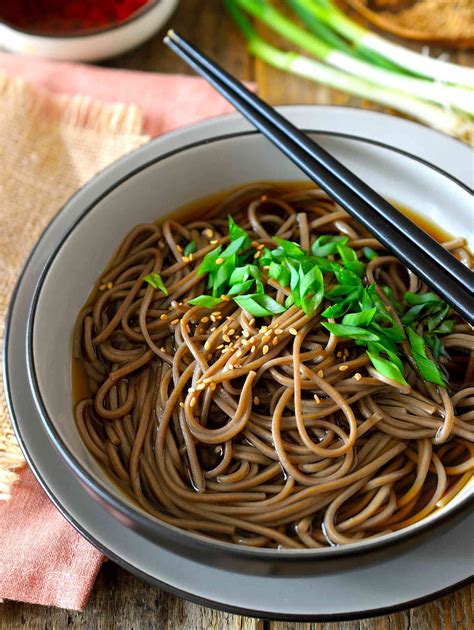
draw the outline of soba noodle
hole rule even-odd
[[[367,246],[379,253],[366,266],[364,284],[373,284],[388,309],[392,307],[382,287],[389,287],[394,300],[402,301],[406,291],[422,293],[428,289],[319,189],[284,190],[264,184],[245,187],[191,220],[138,225],[127,235],[77,320],[74,353],[85,375],[89,394],[75,405],[75,420],[86,447],[124,490],[148,513],[163,521],[222,540],[253,547],[312,548],[349,543],[404,528],[446,504],[469,481],[474,461],[474,333],[456,314],[453,331],[441,337],[450,358],[440,359],[452,376],[448,390],[420,379],[408,351],[404,359],[407,387],[376,371],[364,349],[350,338],[338,338],[322,326],[321,308],[308,315],[294,305],[273,316],[255,318],[228,298],[209,309],[187,303],[206,291],[206,276],[197,272],[205,254],[228,241],[227,214],[251,235],[255,261],[264,247],[275,248],[274,236],[294,242],[307,251],[319,234],[344,234],[360,257]],[[281,304],[289,292],[274,280],[264,278],[265,291]],[[461,238],[445,245],[466,263],[470,257]],[[144,282],[145,275],[160,273],[169,295]],[[192,241],[196,250],[186,255],[182,249]]]

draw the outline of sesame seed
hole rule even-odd
[[[183,407],[185,406],[183,402],[180,402],[179,405],[181,408],[185,408]]]
[[[250,332],[248,330],[244,330],[243,333],[242,332],[244,338],[248,339],[250,336]]]
[[[216,316],[213,314],[211,314],[210,318],[213,323],[214,321],[214,324],[217,320]]]
[[[284,333],[284,332],[281,328],[277,328],[275,331],[275,334],[280,335]]]
[[[261,327],[259,331],[262,333],[265,333],[268,329],[269,328],[265,325],[264,325],[262,326]]]
[[[99,286],[99,290],[102,291],[104,291],[107,287],[107,285],[106,284],[102,284]]]
[[[219,344],[217,347],[218,350],[222,349],[224,346],[224,344]]]
[[[208,361],[212,360],[213,356],[212,353],[209,353],[206,358],[207,358]]]
[[[257,251],[254,255],[253,257],[254,259],[258,259],[260,257],[261,253],[261,251]]]
[[[106,286],[108,290],[112,289],[113,288],[113,284],[112,282],[108,282]]]
[[[254,353],[256,350],[256,348],[253,344],[251,347],[251,353]]]
[[[314,394],[314,398],[317,404],[320,404],[321,401],[318,395],[316,394]]]
[[[251,318],[248,323],[250,325],[248,326],[253,326],[255,322],[255,318]]]
[[[217,388],[215,387],[217,387],[215,382],[211,382],[210,385],[210,390],[213,391]]]
[[[260,197],[260,201],[263,202],[267,201],[268,200],[268,196],[267,195],[263,195]]]
[[[213,245],[218,243],[218,240],[216,239],[214,240],[210,240],[210,244],[211,244]]]
[[[247,346],[250,342],[246,339],[242,339],[241,342],[243,346]]]
[[[217,258],[215,262],[217,263],[215,264],[219,264],[219,265],[223,263],[225,259],[222,257],[218,257],[220,258]]]
[[[211,379],[209,378],[204,378],[202,382],[205,384],[209,384],[211,381]]]
[[[298,332],[295,328],[291,327],[290,329],[289,327],[289,333],[295,336],[299,333]]]
[[[176,248],[179,253],[182,253],[183,252],[183,248],[179,245],[177,245]]]
[[[181,262],[188,263],[190,259],[189,258],[188,256],[183,256],[181,260],[183,261]]]
[[[232,300],[231,299],[229,296],[225,295],[221,295],[221,300],[228,302]]]
[[[196,402],[196,398],[194,397],[192,397],[190,401],[190,407],[193,408],[195,406]]]
[[[259,405],[260,404],[260,400],[258,396],[255,396],[253,400],[253,401],[255,405]]]
[[[203,316],[205,317],[202,317],[200,321],[204,324],[209,322],[209,317],[207,316]]]
[[[261,251],[262,250],[263,250],[265,246],[264,244],[260,244],[257,246],[257,250]]]
[[[230,330],[229,328],[228,335],[229,337],[233,336],[235,333],[235,329],[231,328]]]
[[[230,343],[230,337],[226,334],[224,334],[223,337],[222,337],[225,342]]]
[[[171,325],[177,325],[179,323],[179,319],[177,318],[171,321]]]
[[[262,342],[265,343],[269,341],[271,337],[271,335],[267,333],[268,334],[265,334],[262,338]]]
[[[336,355],[337,358],[341,358],[342,356],[342,352],[340,351],[338,351]]]
[[[216,326],[214,326],[210,328],[210,332],[214,332],[216,330]]]
[[[204,233],[208,238],[212,238],[214,234],[213,230],[209,228],[207,228],[204,232]]]
[[[206,351],[211,349],[209,348],[211,347],[209,341],[206,341],[204,345],[204,348]]]
[[[166,320],[168,319],[168,315],[164,313],[160,315],[160,320]]]
[[[278,344],[279,340],[277,336],[274,337],[272,342],[273,346],[276,346]]]
[[[189,324],[187,324],[186,323],[185,328],[186,331],[189,335],[191,331]]]
[[[263,356],[264,355],[266,355],[269,351],[269,347],[268,345],[264,345],[262,349]]]
[[[191,252],[188,257],[189,259],[189,261],[193,261],[193,253]]]
[[[234,369],[234,365],[233,364],[229,364],[226,366],[228,370],[232,370]]]
[[[342,371],[346,371],[347,370],[349,366],[345,365],[340,365],[338,369],[342,372]]]
[[[257,248],[259,244],[257,241],[252,241],[251,244],[252,247]]]
[[[164,346],[163,345],[160,349],[161,352],[166,352],[166,350]]]
[[[242,355],[243,354],[241,350],[237,350],[236,355],[236,357],[240,358]]]
[[[220,315],[220,311],[219,312],[218,310],[211,313],[215,316]]]
[[[362,375],[360,373],[356,373],[354,376],[354,378],[358,381],[360,381],[362,379]]]
[[[263,270],[267,271],[271,268],[270,267],[269,265],[265,265],[264,267],[263,265]]]
[[[196,391],[194,387],[190,387],[188,390],[188,393],[194,393]]]
[[[197,390],[195,391],[200,391],[204,389],[205,387],[204,383],[201,382],[197,384],[195,389]]]
[[[317,374],[321,379],[324,375],[324,371],[323,370],[319,370],[317,373]]]

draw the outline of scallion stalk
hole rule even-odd
[[[336,7],[331,0],[299,0],[300,4],[308,11],[328,26],[360,48],[370,50],[413,72],[433,79],[442,82],[474,87],[474,70],[452,63],[439,60],[410,50],[402,46],[393,43],[380,36],[375,34],[352,20]]]
[[[257,33],[238,6],[236,0],[223,0],[228,11],[247,39],[249,52],[269,64],[281,70],[286,71],[349,93],[362,98],[366,98],[388,107],[392,107],[433,127],[454,136],[463,137],[470,131],[470,125],[468,120],[457,113],[407,95],[402,92],[391,89],[382,88],[363,79],[356,78],[348,74],[295,52],[285,52],[269,44],[262,38]]]
[[[320,60],[350,74],[381,86],[401,91],[424,100],[428,100],[444,106],[458,109],[472,115],[474,114],[474,91],[454,86],[449,86],[427,80],[405,75],[374,65],[349,54],[344,50],[338,50],[313,34],[298,26],[267,2],[263,0],[236,0],[240,6],[278,33],[293,43],[309,52]]]

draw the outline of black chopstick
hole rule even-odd
[[[437,292],[470,323],[474,325],[474,307],[473,302],[474,274],[451,254],[430,237],[315,142],[215,63],[171,30],[163,41],[201,75],[205,78],[274,144],[348,212],[370,231],[387,248]]]

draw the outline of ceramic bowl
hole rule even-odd
[[[144,7],[133,14],[127,20],[96,31],[87,31],[75,34],[65,35],[59,35],[39,34],[18,29],[6,23],[0,23],[0,46],[10,51],[23,54],[67,61],[95,61],[121,54],[139,45],[148,39],[165,24],[175,10],[179,0],[151,0]]]
[[[205,563],[219,563],[237,570],[246,570],[250,567],[289,565],[370,552],[415,536],[449,520],[466,508],[472,492],[472,485],[465,487],[448,505],[421,521],[398,532],[340,547],[308,550],[285,550],[251,549],[220,542],[170,526],[149,516],[123,494],[104,472],[82,443],[73,420],[71,378],[71,338],[74,322],[98,276],[127,232],[137,223],[159,219],[182,205],[224,189],[257,180],[305,180],[304,176],[259,134],[254,132],[243,132],[209,139],[162,154],[159,142],[140,149],[113,165],[71,199],[63,210],[78,218],[60,239],[41,274],[29,312],[27,348],[30,384],[44,428],[68,466],[71,475],[76,475],[88,490],[92,501],[98,501],[117,519],[150,540]],[[433,220],[454,236],[472,234],[472,199],[469,191],[462,183],[420,159],[396,149],[370,140],[340,134],[319,132],[314,135],[322,145],[379,192]]]

